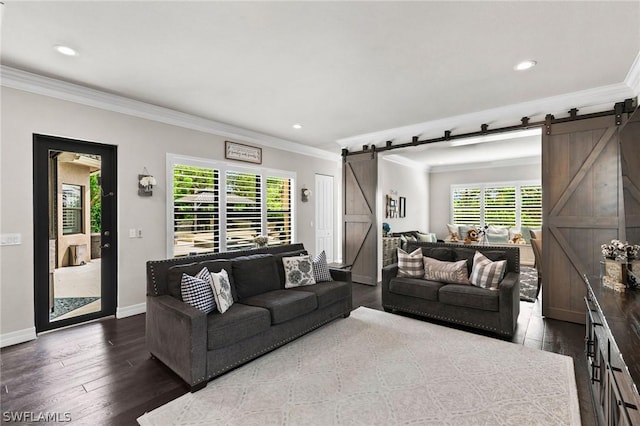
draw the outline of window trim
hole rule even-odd
[[[297,200],[295,196],[298,192],[297,185],[297,173],[295,172],[265,167],[240,164],[236,162],[223,161],[198,157],[188,156],[179,154],[167,153],[166,158],[166,188],[173,188],[173,166],[177,164],[205,168],[214,168],[218,170],[221,181],[219,185],[220,189],[219,198],[220,205],[219,212],[220,251],[226,251],[226,229],[227,225],[226,210],[226,171],[257,174],[261,176],[264,183],[261,187],[261,220],[263,229],[267,229],[267,206],[266,199],[267,195],[266,182],[266,177],[275,177],[291,179],[291,242],[295,242],[296,232],[296,216]],[[166,240],[166,253],[168,258],[174,258],[174,224],[173,211],[174,207],[172,190],[168,189],[166,201],[166,226],[165,230]]]
[[[84,210],[85,206],[85,202],[84,185],[79,184],[67,183],[61,183],[62,200],[62,204],[61,208],[62,216],[62,236],[69,236],[73,235],[84,234],[85,226]],[[75,187],[79,190],[80,207],[65,207],[64,196],[65,186],[71,187]],[[65,232],[64,221],[65,211],[67,210],[79,213],[79,230],[76,231],[75,229],[71,232]]]
[[[503,186],[510,187],[515,187],[516,191],[515,209],[516,211],[516,221],[515,228],[521,228],[521,219],[522,213],[521,208],[522,204],[521,199],[521,187],[524,186],[538,185],[542,186],[541,180],[523,180],[519,181],[488,182],[478,183],[456,184],[451,184],[450,189],[450,208],[449,223],[454,224],[454,205],[453,207],[454,193],[456,190],[463,189],[479,188],[481,190],[480,199],[480,223],[477,225],[485,226],[485,191],[487,188],[491,188]]]

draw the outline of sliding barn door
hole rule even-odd
[[[582,278],[583,274],[599,276],[601,255],[600,245],[624,234],[624,222],[619,154],[619,129],[613,116],[608,116],[551,125],[549,136],[543,129],[542,148],[543,223],[543,272],[542,277],[543,299],[543,315],[550,318],[580,323],[584,323],[584,305],[583,298],[586,294],[586,287]]]
[[[640,110],[638,108],[621,131],[621,165],[622,169],[623,193],[625,212],[625,227],[626,231],[625,240],[634,244],[640,244]]]
[[[354,282],[376,285],[377,281],[377,240],[376,207],[377,165],[377,155],[372,152],[345,157],[343,168],[344,196],[344,230],[343,234],[344,242],[343,250],[345,263],[351,264],[352,278]]]

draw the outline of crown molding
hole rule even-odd
[[[635,59],[635,60],[625,78],[624,83],[631,89],[635,96],[640,96],[640,51]]]
[[[412,136],[433,137],[441,136],[445,130],[455,130],[459,133],[464,133],[480,129],[480,124],[487,123],[494,127],[512,126],[521,117],[528,117],[533,121],[542,121],[546,114],[554,114],[563,115],[571,108],[580,107],[582,113],[594,112],[613,108],[613,103],[636,96],[639,92],[632,90],[631,82],[638,86],[640,77],[640,60],[636,59],[634,65],[635,73],[629,73],[628,78],[630,83],[621,83],[550,97],[485,110],[451,117],[359,135],[337,140],[337,144],[344,148],[359,147],[366,144],[372,144],[383,143],[388,140],[403,142],[411,140]],[[474,128],[468,127],[477,124]]]
[[[386,155],[381,155],[380,158],[386,161],[392,162],[397,164],[411,168],[416,170],[425,172],[429,172],[431,167],[422,163],[414,161],[402,156],[395,154],[388,154]]]
[[[444,173],[458,171],[493,168],[522,166],[527,165],[541,165],[541,156],[535,156],[533,157],[526,157],[509,159],[492,161],[475,163],[470,163],[436,166],[432,166],[430,170],[431,173]]]
[[[207,119],[113,94],[10,67],[2,65],[0,69],[0,85],[14,89],[59,99],[123,114],[233,139],[242,142],[248,142],[271,148],[338,162],[341,158],[340,154],[311,147],[292,141],[283,139],[216,121]]]

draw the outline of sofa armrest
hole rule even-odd
[[[388,286],[391,279],[396,277],[398,272],[398,267],[397,263],[395,263],[386,266],[382,268],[382,284],[383,288]]]
[[[352,275],[351,271],[347,269],[329,268],[329,271],[333,280],[337,281],[341,281],[350,282],[352,281],[351,275]]]
[[[147,296],[146,325],[146,341],[148,350],[176,373],[191,386],[206,381],[207,323],[207,317],[205,313],[169,295]]]
[[[499,287],[500,297],[499,305],[501,320],[501,324],[508,324],[512,329],[512,333],[515,329],[520,309],[520,303],[519,299],[520,295],[520,287],[519,278],[520,274],[516,272],[508,272],[501,282]]]

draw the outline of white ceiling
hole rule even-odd
[[[433,138],[448,129],[459,132],[479,129],[479,124],[516,124],[522,116],[557,112],[545,108],[583,107],[597,102],[620,101],[606,96],[636,96],[638,87],[629,87],[629,75],[640,49],[640,1],[542,2],[205,2],[104,2],[4,1],[0,58],[4,66],[24,70],[269,135],[284,140],[338,153],[341,147],[360,148],[364,143],[405,142],[413,135]],[[393,153],[432,165],[456,163],[471,146],[453,148],[441,144]],[[531,156],[531,138],[517,138],[518,142],[492,142],[503,155],[512,150],[509,158]],[[66,44],[80,51],[77,57],[63,57],[52,49],[55,44]],[[514,72],[513,65],[524,59],[536,59],[539,66],[524,72]],[[293,123],[303,124],[303,129],[293,130]],[[489,152],[486,146],[477,155]],[[587,103],[566,105],[568,101]]]

